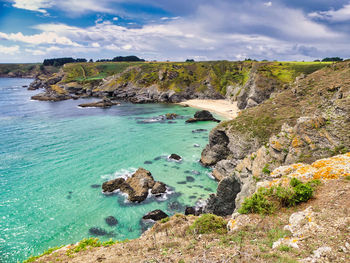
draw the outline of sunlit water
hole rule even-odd
[[[103,240],[111,238],[119,240],[137,238],[141,233],[140,219],[146,213],[155,209],[161,209],[169,214],[183,212],[186,205],[194,205],[199,198],[205,199],[215,190],[217,183],[208,176],[210,171],[199,164],[200,153],[207,142],[209,131],[217,124],[209,122],[185,124],[185,119],[195,113],[195,109],[172,105],[158,104],[135,105],[127,103],[107,109],[89,108],[82,109],[76,106],[84,100],[55,102],[45,102],[31,101],[29,97],[37,92],[25,90],[21,85],[27,85],[32,81],[27,79],[0,79],[0,262],[15,262],[20,261],[31,255],[36,255],[51,247],[73,243],[90,236],[89,229],[95,226],[104,229],[110,235],[99,237]],[[148,199],[140,204],[125,203],[125,197],[118,194],[107,196],[101,193],[101,187],[93,188],[92,185],[100,185],[105,181],[134,171],[139,167],[143,167],[151,171],[155,179],[162,181],[172,188],[174,193],[167,196],[167,200]],[[173,123],[152,121],[158,116],[173,112],[185,117],[177,120]],[[182,163],[169,162],[164,156],[176,153],[183,157]],[[117,226],[108,226],[104,219],[109,216],[114,216],[119,222]],[[208,130],[198,133],[191,132],[197,129]]]

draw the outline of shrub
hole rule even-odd
[[[206,234],[213,233],[222,234],[227,233],[226,225],[227,223],[223,218],[212,214],[203,214],[201,217],[197,218],[194,222],[190,227],[190,230],[196,233],[201,234]]]
[[[263,167],[262,172],[265,174],[270,175],[271,171],[269,169],[269,164],[267,164]]]
[[[245,199],[241,207],[238,211],[239,213],[244,214],[252,213],[265,214],[269,214],[273,213],[275,207],[274,206],[265,196],[265,194],[262,188],[260,189],[259,189],[257,193],[255,193],[250,197]]]
[[[239,213],[244,214],[252,213],[265,214],[269,214],[273,213],[277,206],[288,207],[294,206],[302,202],[306,202],[311,198],[313,194],[314,188],[321,183],[319,180],[313,180],[307,183],[303,183],[299,180],[295,178],[292,178],[288,187],[284,187],[280,185],[269,188],[261,188],[255,193],[250,197],[245,199],[240,209],[239,208]]]
[[[165,223],[169,221],[171,219],[168,217],[162,219],[161,218],[160,223]]]

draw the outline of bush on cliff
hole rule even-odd
[[[289,207],[294,206],[302,202],[306,202],[312,197],[315,187],[320,183],[318,180],[314,180],[307,183],[303,183],[299,180],[293,177],[290,181],[289,186],[284,186],[280,185],[269,188],[261,188],[249,198],[246,198],[238,212],[244,214],[252,213],[265,214],[271,214],[279,207]]]
[[[203,214],[203,215],[196,219],[192,225],[190,226],[190,230],[195,233],[200,234],[208,234],[212,233],[223,234],[227,233],[226,225],[227,223],[223,218],[212,214]]]

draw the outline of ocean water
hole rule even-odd
[[[28,91],[21,85],[29,85],[31,79],[0,79],[0,262],[18,262],[32,255],[36,255],[51,247],[73,243],[90,236],[89,229],[96,226],[103,229],[109,234],[98,238],[105,240],[112,238],[118,240],[137,238],[142,232],[140,222],[143,215],[151,210],[160,209],[170,214],[184,211],[184,206],[195,204],[198,199],[206,199],[216,188],[217,184],[210,176],[210,170],[201,166],[198,162],[202,149],[208,141],[209,131],[217,124],[209,122],[185,124],[185,119],[195,114],[196,109],[173,105],[159,104],[136,105],[125,103],[108,109],[90,108],[81,109],[77,105],[87,100],[52,102],[31,101],[30,97],[38,91]],[[139,166],[151,171],[155,179],[162,181],[172,188],[173,193],[162,199],[150,198],[140,204],[127,203],[124,196],[117,194],[107,196],[101,193],[101,187],[93,188],[92,185],[101,185],[104,181],[136,171]],[[172,122],[158,120],[158,116],[172,112],[179,114],[185,118]],[[171,162],[165,158],[172,153],[176,153],[184,157],[181,163]],[[117,226],[108,226],[104,219],[109,216],[114,216],[119,222]],[[207,130],[199,133],[191,132],[197,129]]]

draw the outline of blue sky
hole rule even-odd
[[[165,0],[0,0],[0,62],[40,62],[45,58],[69,56],[91,59],[110,58],[120,55],[135,55],[150,60],[160,60],[182,61],[188,58],[199,60],[241,60],[247,58],[276,60],[312,60],[329,56],[350,57],[350,0],[243,0]]]

